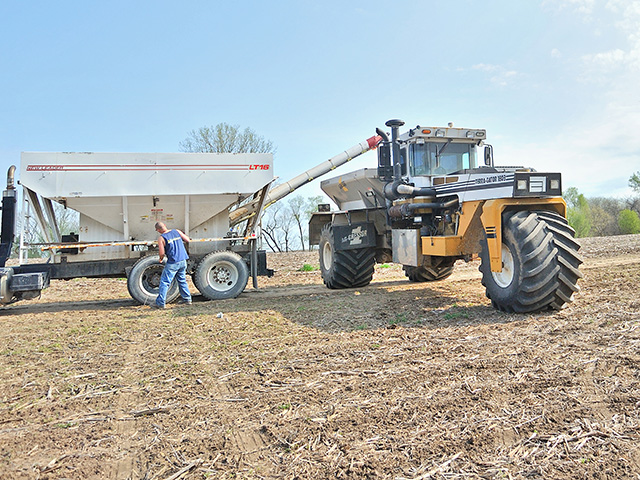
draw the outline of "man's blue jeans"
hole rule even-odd
[[[159,288],[159,293],[155,303],[160,306],[164,306],[165,304],[167,292],[174,278],[177,280],[181,297],[185,300],[191,300],[191,296],[186,279],[186,268],[187,264],[186,260],[175,263],[167,263],[164,268],[160,281]]]

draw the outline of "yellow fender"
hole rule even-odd
[[[566,202],[560,197],[554,197],[552,198],[509,198],[490,200],[484,202],[482,209],[481,220],[486,236],[490,259],[491,271],[496,272],[502,272],[502,255],[501,251],[502,239],[502,214],[507,207],[515,206],[517,211],[528,210],[545,210],[554,211],[566,218]]]

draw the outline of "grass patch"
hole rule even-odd
[[[468,319],[470,314],[466,311],[456,311],[454,312],[448,312],[444,314],[444,320]]]
[[[409,320],[404,312],[399,314],[397,314],[395,318],[390,320],[389,323],[391,325],[396,325],[403,324],[409,322]]]

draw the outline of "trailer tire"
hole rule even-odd
[[[154,304],[158,295],[160,278],[164,269],[164,265],[159,262],[159,257],[155,255],[148,255],[143,257],[134,264],[127,278],[127,288],[132,298],[141,304],[146,305]],[[179,290],[177,282],[173,281],[167,292],[166,303],[170,303],[176,300],[179,295]]]
[[[320,267],[323,280],[326,286],[331,289],[356,288],[368,285],[373,277],[375,262],[375,248],[365,248],[337,251],[335,249],[332,224],[326,224],[321,231],[319,246]]]
[[[572,300],[573,293],[579,291],[577,283],[582,276],[578,268],[582,261],[578,253],[580,246],[574,238],[574,232],[564,217],[554,212],[542,211],[521,211],[504,215],[502,233],[502,252],[503,272],[491,272],[489,256],[486,239],[482,244],[480,269],[487,296],[495,308],[502,311],[522,313],[561,308]]]
[[[403,268],[405,274],[411,282],[427,282],[443,280],[449,277],[453,272],[455,260],[444,259],[439,265],[435,266],[423,267],[425,266],[417,267],[404,265]]]
[[[195,286],[207,299],[216,300],[235,298],[243,292],[247,284],[249,276],[249,271],[247,266],[241,256],[236,253],[229,251],[215,251],[205,256],[197,265],[192,277]]]

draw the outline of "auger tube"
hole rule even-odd
[[[379,135],[375,135],[364,141],[323,162],[295,177],[273,188],[268,192],[266,200],[264,204],[265,208],[270,205],[280,200],[300,187],[348,162],[362,154],[376,147],[384,138]],[[242,206],[231,212],[229,216],[231,226],[236,225],[246,219],[255,214],[259,207],[257,202],[253,202]]]

